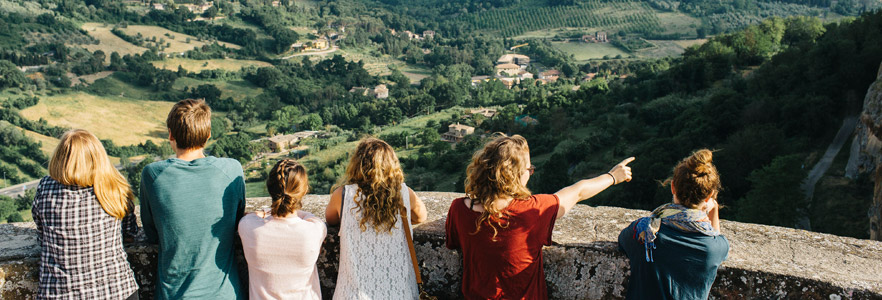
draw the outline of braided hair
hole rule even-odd
[[[282,159],[272,169],[269,174],[266,183],[267,190],[272,198],[271,213],[274,217],[285,217],[294,212],[302,207],[301,199],[309,191],[307,172],[303,166],[292,159]]]

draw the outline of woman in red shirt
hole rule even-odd
[[[543,268],[542,247],[551,244],[552,231],[556,220],[564,215],[578,202],[589,198],[615,184],[631,180],[631,170],[627,165],[634,157],[624,160],[607,173],[591,179],[582,180],[551,195],[545,194],[533,195],[525,186],[536,167],[531,165],[528,144],[523,137],[516,135],[510,137],[503,135],[490,142],[481,150],[476,152],[467,170],[467,178],[465,184],[466,197],[454,200],[449,210],[446,223],[446,241],[448,249],[460,249],[463,256],[463,278],[462,291],[466,299],[548,299],[547,290]]]

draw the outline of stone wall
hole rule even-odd
[[[711,294],[711,299],[882,299],[882,242],[849,238],[786,228],[722,221],[723,232],[732,244],[729,258],[720,269]],[[629,269],[627,259],[617,251],[616,240],[619,232],[633,220],[649,212],[611,207],[578,206],[558,222],[553,235],[554,245],[544,249],[546,275],[551,297],[557,299],[619,299],[624,298]],[[427,290],[443,299],[459,299],[461,261],[458,252],[444,248],[444,219],[451,200],[462,195],[450,193],[420,192],[429,210],[429,221],[414,228],[416,248]],[[32,223],[0,224],[0,295],[0,299],[30,299],[37,289],[39,253],[35,228]],[[151,298],[153,289],[156,251],[154,246],[137,243],[127,246],[129,258],[141,287],[142,300]],[[325,297],[331,296],[336,278],[338,243],[335,228],[331,228],[318,263]],[[304,200],[304,209],[322,217],[329,196],[309,195]],[[249,199],[249,211],[269,205],[269,199]]]

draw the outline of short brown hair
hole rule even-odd
[[[269,173],[266,183],[267,190],[272,198],[271,214],[276,217],[284,217],[294,212],[302,207],[301,199],[309,191],[307,172],[304,166],[291,159],[283,159],[276,164]]]
[[[188,99],[184,99],[175,104],[169,113],[166,121],[167,127],[178,149],[194,149],[204,147],[211,134],[211,110],[204,100]]]
[[[689,156],[680,161],[673,171],[673,177],[665,182],[672,184],[674,188],[676,197],[680,204],[687,207],[694,208],[698,207],[702,201],[716,194],[721,188],[721,182],[719,174],[712,162],[713,152],[707,149],[701,149],[694,152]]]

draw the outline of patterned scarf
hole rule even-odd
[[[657,208],[647,217],[639,218],[635,227],[635,238],[639,241],[643,243],[646,249],[646,258],[647,262],[653,262],[652,249],[656,248],[654,241],[661,224],[669,226],[684,232],[696,232],[704,234],[708,236],[717,236],[721,233],[714,229],[705,211],[697,209],[690,209],[678,204],[668,203]]]

